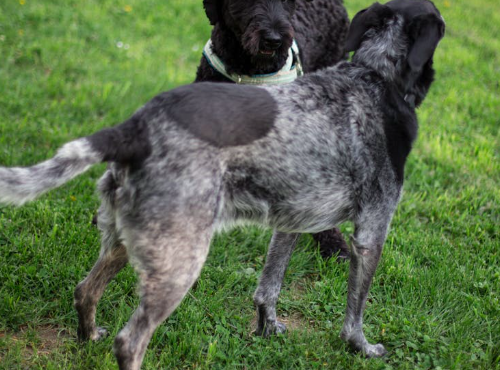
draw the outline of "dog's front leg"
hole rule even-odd
[[[259,285],[254,295],[254,301],[257,311],[257,325],[256,334],[266,337],[276,333],[283,333],[287,327],[276,319],[276,305],[281,287],[283,278],[295,245],[300,234],[288,234],[275,231],[270,244],[265,264],[259,283]]]
[[[382,344],[371,345],[365,337],[362,326],[363,324],[363,314],[369,289],[382,252],[382,248],[386,237],[386,231],[390,221],[391,215],[385,215],[386,217],[381,216],[375,217],[370,220],[365,219],[362,223],[357,223],[355,234],[353,238],[351,249],[351,256],[349,278],[346,316],[341,334],[341,338],[349,343],[354,349],[363,353],[368,357],[380,357],[386,354],[386,350]],[[387,223],[382,221],[387,219]]]

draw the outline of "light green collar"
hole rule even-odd
[[[283,68],[279,71],[274,73],[248,76],[248,75],[229,74],[226,70],[224,63],[221,60],[212,50],[212,42],[210,38],[204,48],[203,53],[209,64],[216,70],[227,78],[238,84],[261,85],[275,85],[288,83],[303,75],[302,67],[300,61],[298,47],[294,39],[292,46],[289,50],[287,60]],[[294,64],[294,58],[295,56],[296,63]]]

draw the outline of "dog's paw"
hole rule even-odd
[[[266,338],[272,335],[285,333],[286,331],[286,325],[283,323],[277,320],[271,322],[269,321],[262,327],[258,327],[255,333],[256,335],[261,336]]]
[[[97,327],[90,337],[90,340],[94,341],[98,341],[108,336],[108,332],[105,328],[101,327]]]
[[[341,339],[347,342],[354,351],[361,352],[366,358],[372,358],[381,357],[387,354],[385,347],[381,343],[372,345],[366,339],[362,331],[363,330],[352,330],[350,331],[345,329],[344,327],[340,335]]]
[[[363,354],[367,357],[370,358],[382,357],[386,355],[387,351],[383,345],[379,343],[374,345],[368,344],[362,349]]]
[[[95,327],[82,329],[80,326],[77,331],[77,335],[79,340],[82,341],[98,341],[106,337],[107,337],[108,333],[106,329],[101,327]]]

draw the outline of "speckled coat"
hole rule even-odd
[[[257,334],[266,335],[284,331],[284,325],[277,320],[275,307],[284,273],[298,233],[330,229],[342,221],[351,220],[355,225],[350,266],[346,315],[340,337],[368,357],[385,355],[383,344],[369,344],[363,332],[363,313],[370,284],[380,257],[390,222],[401,194],[406,159],[417,133],[416,107],[421,104],[433,80],[432,57],[437,44],[444,34],[444,23],[437,9],[428,0],[394,0],[385,5],[376,4],[358,14],[353,20],[347,43],[349,50],[357,50],[352,60],[306,76],[288,85],[262,88],[227,84],[202,83],[181,87],[155,97],[123,124],[66,144],[55,157],[35,166],[26,168],[0,168],[0,203],[22,204],[82,173],[95,163],[110,161],[111,166],[98,185],[103,199],[99,213],[99,226],[103,233],[101,255],[87,278],[75,290],[75,304],[79,317],[78,333],[82,339],[100,339],[106,332],[95,324],[96,305],[107,283],[129,261],[138,273],[141,290],[141,303],[123,330],[116,336],[114,348],[120,369],[139,370],[148,343],[155,329],[178,305],[198,276],[206,258],[213,233],[218,229],[240,223],[255,223],[276,229],[254,299],[258,313]]]

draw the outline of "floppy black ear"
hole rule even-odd
[[[355,15],[351,23],[347,37],[345,48],[347,52],[356,50],[360,44],[363,36],[368,29],[381,25],[386,18],[393,15],[393,11],[388,7],[377,2],[370,6],[369,8],[362,10]]]
[[[203,5],[207,16],[209,20],[211,25],[214,25],[220,21],[220,16],[219,16],[222,6],[222,0],[203,0]]]
[[[416,17],[409,25],[410,35],[413,41],[413,45],[412,45],[408,55],[408,65],[413,73],[419,73],[423,67],[432,57],[436,48],[438,43],[444,35],[445,27],[444,21],[436,15],[432,14],[427,14]]]

